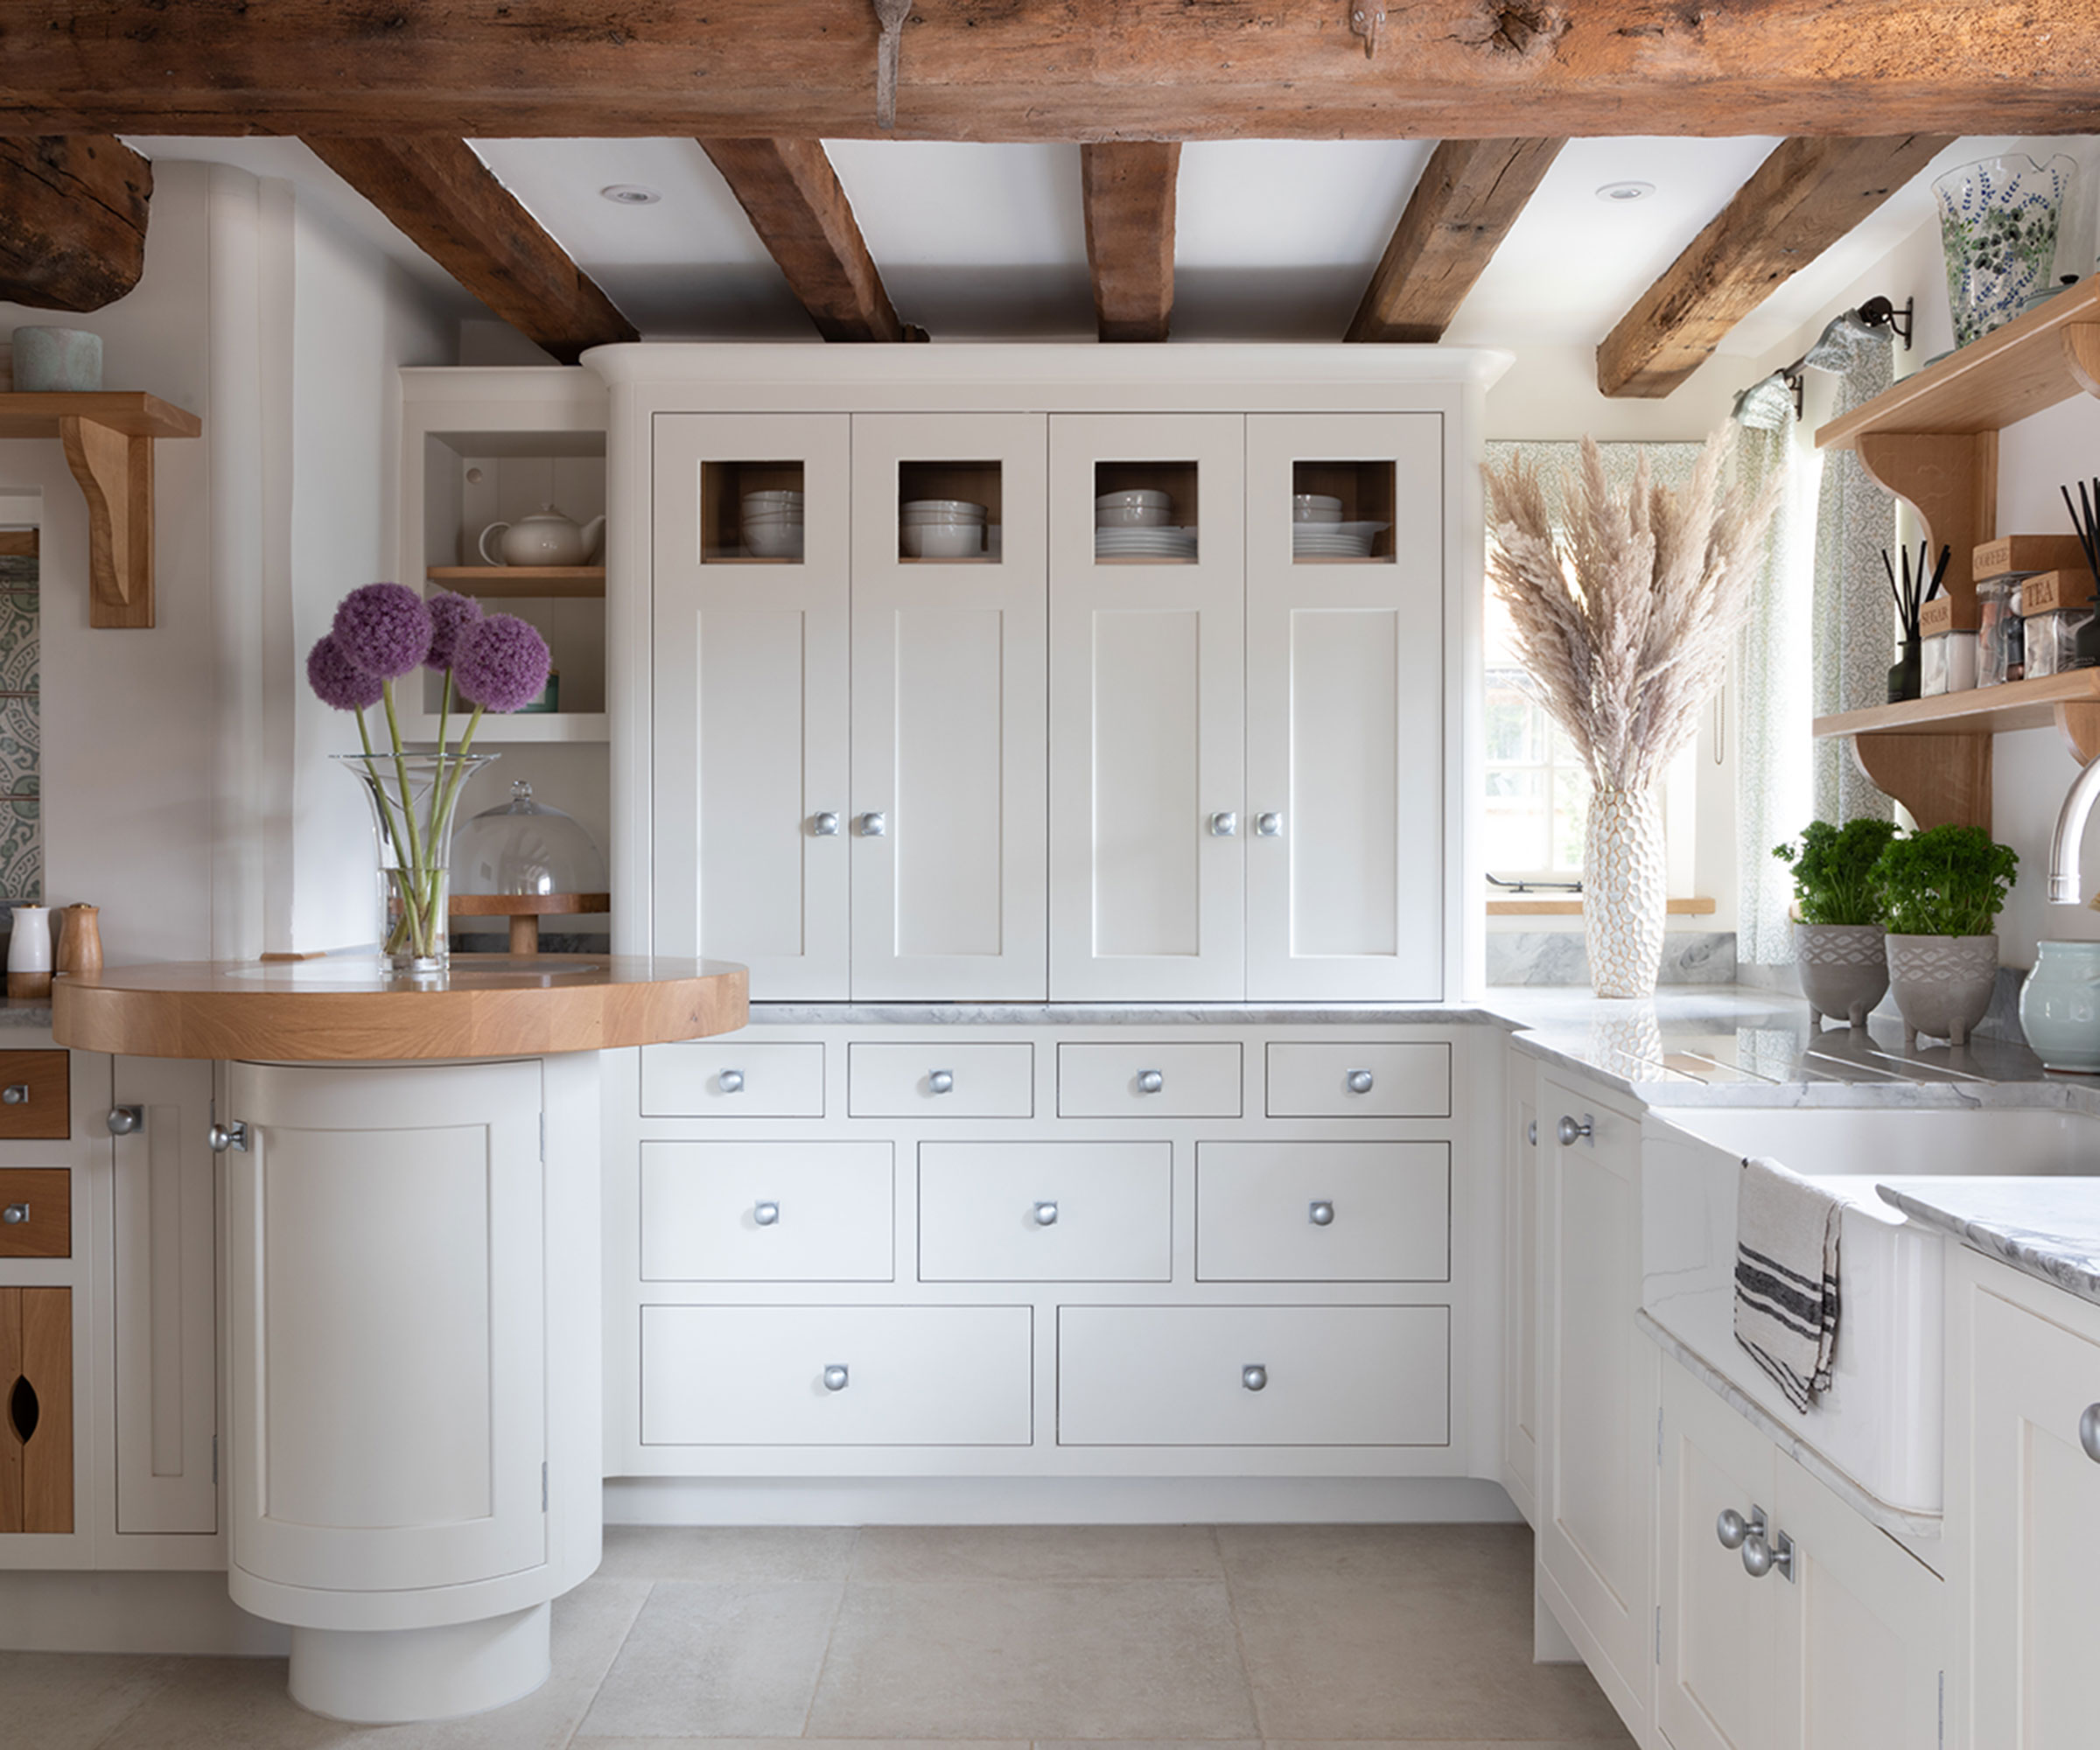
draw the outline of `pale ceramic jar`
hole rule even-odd
[[[1793,927],[1802,992],[1810,1006],[1811,1026],[1819,1030],[1825,1017],[1844,1020],[1852,1028],[1864,1028],[1868,1015],[1887,992],[1890,979],[1885,929],[1879,924],[1811,924],[1796,921]]]
[[[1891,989],[1903,1020],[1907,1048],[1914,1049],[1920,1034],[1945,1039],[1956,1048],[1965,1045],[1970,1032],[1987,1013],[1995,988],[1998,964],[1996,934],[1960,936],[1899,934],[1892,932],[1886,937]]]
[[[58,326],[26,326],[15,328],[11,336],[14,387],[17,393],[99,392],[102,386],[103,355],[102,337],[93,332]]]
[[[574,567],[582,565],[594,548],[606,522],[602,515],[582,526],[549,505],[542,511],[510,522],[494,522],[482,532],[478,545],[481,557],[489,564],[546,567]],[[489,551],[490,538],[500,533],[500,557]]]
[[[2043,941],[2039,943],[2036,962],[2022,986],[2018,1011],[2027,1042],[2048,1070],[2100,1075],[2100,942]]]
[[[1586,815],[1583,872],[1583,909],[1586,944],[1593,990],[1600,998],[1640,998],[1652,995],[1657,984],[1667,914],[1667,860],[1662,823],[1653,794],[1598,787],[1592,794]]]

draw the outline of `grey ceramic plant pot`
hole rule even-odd
[[[1811,1026],[1819,1030],[1825,1016],[1842,1020],[1855,1029],[1864,1027],[1868,1015],[1887,992],[1890,979],[1884,928],[1879,925],[1814,925],[1796,921],[1793,927],[1802,990],[1810,1007]]]
[[[1999,968],[1996,934],[1963,936],[1908,935],[1890,933],[1886,938],[1891,989],[1904,1023],[1906,1046],[1914,1049],[1919,1034],[1946,1039],[1954,1046],[1964,1046],[1969,1032],[1988,1012]]]

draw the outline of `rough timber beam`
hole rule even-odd
[[[2100,132],[2100,44],[2089,0],[1748,0],[1689,6],[1681,0],[1426,0],[1389,10],[1378,56],[1366,60],[1342,4],[1183,0],[959,0],[914,17],[906,34],[895,136],[990,140],[1269,137],[1460,137],[1655,134],[1882,136],[1906,129],[1973,136]],[[866,0],[812,0],[787,15],[774,0],[429,0],[378,6],[328,0],[9,0],[0,10],[0,132],[599,136],[875,137],[876,18]]]
[[[142,270],[153,172],[149,163],[118,140],[106,136],[0,136],[0,301],[75,313],[98,310],[134,289]]]
[[[484,304],[564,363],[573,363],[583,350],[597,345],[636,340],[638,332],[460,138],[438,136],[396,136],[385,138],[318,137],[306,142],[315,152]]]
[[[1177,178],[1181,147],[1178,142],[1149,141],[1125,143],[1091,143],[1081,146],[1081,162],[1085,234],[1099,338],[1104,341],[1163,341],[1168,338],[1174,296],[1174,242]]]
[[[908,338],[882,283],[842,186],[820,141],[814,139],[709,139],[698,142],[727,183],[823,339],[836,341],[898,341]]]
[[[1606,396],[1651,398],[1667,396],[1705,360],[1732,328],[1783,283],[1863,220],[1927,164],[1953,137],[1942,134],[1844,139],[1790,139],[1780,144],[1726,206],[1620,321],[1598,350],[1599,386]]]
[[[1564,138],[1443,141],[1431,156],[1344,338],[1352,342],[1434,342],[1438,340],[1561,150]]]

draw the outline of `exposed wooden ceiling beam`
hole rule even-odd
[[[1432,152],[1344,337],[1348,341],[1432,343],[1439,340],[1566,141],[1559,137],[1445,141]]]
[[[399,135],[383,138],[316,137],[305,144],[492,312],[565,363],[573,363],[583,350],[597,345],[636,340],[639,333],[459,137]]]
[[[1174,296],[1174,243],[1177,178],[1181,147],[1176,141],[1082,144],[1081,159],[1085,234],[1099,337],[1102,341],[1164,341],[1168,336]]]
[[[699,142],[727,183],[824,340],[838,341],[898,341],[909,338],[887,294],[844,191],[820,140],[792,138],[706,138]]]
[[[1342,7],[1246,0],[1067,0],[1062,4],[929,8],[905,31],[896,137],[1012,139],[1734,135],[1751,125],[1774,134],[1860,136],[1910,129],[1979,135],[2100,132],[2100,45],[2090,0],[1774,0],[1687,6],[1682,0],[1427,0],[1389,10],[1377,59],[1367,60]],[[774,1],[436,0],[375,8],[324,0],[11,0],[0,10],[0,132],[529,136],[875,136],[876,17],[865,0],[809,0],[788,21]]]
[[[150,163],[119,141],[108,136],[0,137],[0,300],[62,312],[96,311],[134,289],[142,270],[153,177]]]
[[[1851,139],[1791,139],[1779,146],[1716,217],[1617,324],[1598,350],[1598,384],[1606,396],[1646,398],[1666,396],[1709,357],[1729,331],[1787,279],[1865,220],[1951,142],[1951,136],[1915,135]]]

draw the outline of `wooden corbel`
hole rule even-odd
[[[1362,38],[1366,59],[1374,59],[1387,16],[1382,0],[1349,0],[1349,27],[1353,34]]]

